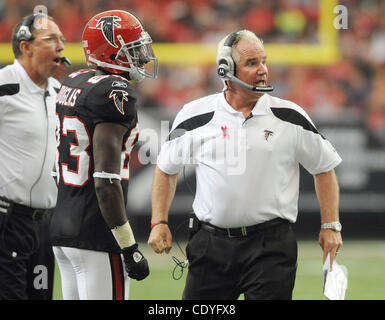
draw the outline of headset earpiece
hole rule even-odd
[[[22,41],[29,41],[31,40],[33,36],[32,35],[31,28],[33,25],[37,17],[42,17],[46,16],[46,15],[42,13],[38,13],[36,14],[32,14],[24,18],[24,19],[16,35],[17,38],[19,42]]]
[[[228,80],[228,73],[231,73],[231,75],[234,71],[234,66],[233,59],[232,59],[228,57],[222,57],[218,62],[217,72],[220,77],[225,80]]]
[[[23,40],[27,41],[31,39],[32,37],[32,35],[28,27],[23,25],[19,28],[19,29],[17,33],[17,37],[18,41],[23,41]]]
[[[28,16],[27,16],[23,21],[16,35],[18,41],[27,41],[31,40],[32,36],[30,29],[34,21],[35,15],[33,14]]]
[[[227,75],[229,72],[231,75],[235,75],[235,64],[233,59],[231,55],[232,47],[234,43],[236,40],[239,31],[238,31],[231,33],[226,39],[222,49],[219,55],[218,54],[217,65],[217,72],[220,77],[224,80],[229,80],[229,79]]]

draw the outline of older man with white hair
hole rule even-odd
[[[175,192],[178,173],[186,163],[194,163],[196,167],[197,190],[193,205],[195,217],[190,222],[190,239],[186,249],[189,267],[183,299],[237,299],[242,292],[246,299],[291,299],[295,281],[297,262],[297,242],[291,226],[297,220],[299,188],[299,163],[314,176],[316,191],[321,209],[321,227],[319,242],[323,249],[324,260],[329,252],[332,260],[342,243],[338,207],[339,189],[334,169],[342,160],[330,143],[318,131],[305,111],[296,104],[268,95],[274,88],[268,85],[267,57],[261,40],[252,31],[242,30],[229,34],[218,44],[217,70],[225,85],[224,91],[187,103],[178,114],[173,124],[168,140],[162,146],[155,171],[152,196],[152,229],[148,242],[156,253],[169,252],[172,246],[171,234],[167,224],[169,209]]]

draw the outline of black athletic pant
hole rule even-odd
[[[276,300],[280,299],[291,300],[295,281],[297,262],[297,242],[289,222],[282,223],[244,237],[229,238],[228,236],[214,233],[201,229],[192,237],[187,246],[186,250],[189,263],[189,269],[183,294],[183,299],[188,300],[236,300],[242,292],[246,299],[258,300],[267,299]]]
[[[36,251],[31,256],[27,262],[27,294],[29,300],[52,300],[55,263],[55,259],[50,239],[49,226],[51,218],[51,214],[48,214],[37,221],[38,237],[38,241],[39,245]]]
[[[0,214],[0,300],[50,299],[52,295],[54,259],[51,255],[52,251],[50,243],[46,241],[42,246],[39,246],[39,241],[48,235],[48,228],[40,226],[47,223],[45,219],[37,221],[32,218],[32,215],[22,214],[15,212],[8,214]],[[43,290],[43,286],[48,287],[48,290]],[[48,268],[46,274],[44,268]],[[48,246],[51,251],[47,250]]]

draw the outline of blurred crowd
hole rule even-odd
[[[85,23],[95,14],[105,10],[114,9],[128,10],[139,17],[155,42],[195,42],[215,44],[225,35],[232,31],[247,28],[261,36],[265,43],[318,43],[319,0],[276,0],[272,1],[256,0],[85,0],[2,0],[0,4],[0,42],[9,42],[13,26],[24,16],[30,13],[36,5],[41,4],[47,7],[49,15],[54,17],[68,41],[79,42]],[[345,5],[348,11],[348,28],[339,30],[339,41],[342,59],[333,65],[323,66],[270,66],[270,81],[276,88],[274,95],[294,101],[311,113],[315,113],[333,117],[347,110],[362,117],[371,131],[385,136],[385,45],[385,0],[340,0],[338,4]],[[148,80],[137,86],[142,94],[141,104],[148,110],[161,110],[172,117],[185,102],[222,89],[222,85],[216,74],[214,66],[210,65],[197,67],[161,65],[160,72],[161,81],[155,80]]]

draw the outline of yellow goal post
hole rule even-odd
[[[338,0],[319,0],[319,11],[318,44],[265,44],[265,50],[269,60],[269,64],[288,65],[318,65],[331,64],[340,60],[340,52],[338,44],[338,31],[334,26],[334,22],[335,16],[334,9],[338,4]],[[215,64],[216,54],[216,44],[188,43],[154,43],[153,47],[156,54],[159,59],[159,63],[163,65],[186,65]],[[84,64],[84,54],[80,43],[67,43],[63,55],[69,58],[74,65],[79,65]],[[13,62],[13,53],[10,43],[0,43],[0,64],[9,64]]]

